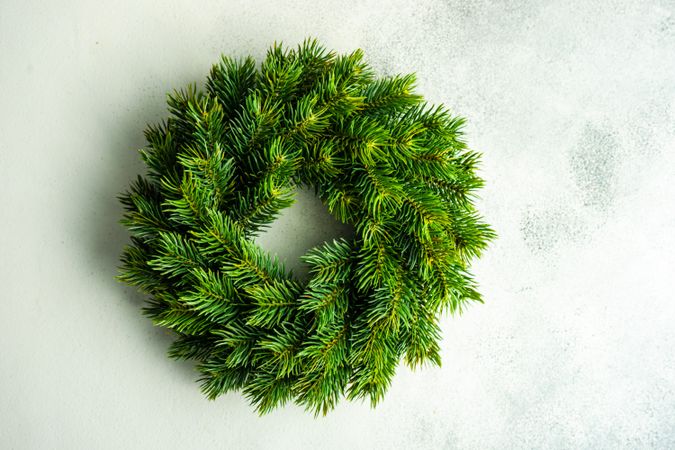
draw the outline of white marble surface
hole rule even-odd
[[[7,0],[0,3],[0,373],[0,449],[183,448],[376,449],[495,448],[675,448],[675,210],[675,3],[671,1],[520,1],[454,0],[326,2],[316,1],[63,1]],[[292,405],[260,419],[236,392],[209,403],[199,392],[191,366],[169,360],[164,354],[170,337],[139,314],[141,296],[112,280],[120,250],[129,237],[117,223],[122,211],[115,198],[143,168],[134,150],[143,145],[143,125],[165,117],[164,93],[189,82],[200,82],[220,53],[261,56],[274,39],[294,44],[311,35],[342,52],[361,46],[379,73],[418,71],[420,92],[468,117],[468,142],[484,153],[481,211],[501,236],[474,269],[487,301],[443,322],[442,367],[411,372],[401,367],[385,401],[374,411],[366,404],[344,402],[326,418],[315,419]],[[326,217],[309,195],[305,195],[261,240],[293,263],[306,248],[334,233],[325,229]]]

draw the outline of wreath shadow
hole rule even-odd
[[[137,334],[146,337],[137,345],[149,345],[154,347],[150,353],[157,356],[155,361],[166,362],[167,367],[180,373],[180,377],[187,383],[192,383],[198,392],[197,375],[194,361],[179,361],[168,358],[167,351],[175,336],[171,331],[153,325],[150,320],[142,316],[141,308],[145,305],[147,296],[115,279],[120,265],[120,257],[125,246],[130,243],[130,234],[120,223],[123,213],[123,208],[117,197],[127,189],[138,174],[145,175],[146,169],[137,150],[146,146],[144,131],[148,124],[159,122],[167,116],[165,91],[139,96],[142,100],[135,109],[123,111],[107,116],[103,113],[97,118],[101,129],[105,130],[104,148],[96,149],[103,155],[114,155],[111,164],[99,173],[95,186],[91,186],[92,193],[89,219],[90,239],[87,246],[89,251],[93,252],[92,256],[104,270],[101,279],[106,281],[105,289],[118,293],[121,299],[118,311],[127,318],[133,318],[144,324],[144,329]]]

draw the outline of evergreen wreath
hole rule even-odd
[[[126,210],[122,222],[131,232],[131,244],[123,251],[118,279],[150,295],[144,311],[156,324],[173,330],[178,336],[169,349],[169,357],[196,360],[203,392],[210,400],[228,391],[241,389],[261,415],[291,400],[316,414],[329,412],[344,395],[349,399],[369,398],[373,406],[383,398],[401,358],[412,368],[425,363],[439,364],[439,316],[443,311],[460,312],[468,301],[482,301],[467,267],[495,235],[473,208],[474,192],[484,183],[475,173],[480,154],[466,148],[461,131],[464,120],[449,113],[443,106],[430,106],[414,92],[415,75],[376,78],[358,50],[344,56],[328,51],[309,39],[293,50],[274,44],[258,69],[253,59],[223,59],[212,67],[203,91],[193,85],[168,95],[169,119],[146,129],[147,147],[139,151],[149,170],[146,177],[139,176],[119,199]],[[334,217],[355,227],[354,239],[337,239],[310,250],[302,259],[309,267],[309,281],[300,281],[278,261],[254,243],[251,237],[268,225],[291,203],[297,186],[311,186]]]

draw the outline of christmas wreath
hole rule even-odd
[[[443,106],[430,106],[414,91],[415,75],[375,77],[359,50],[343,56],[327,51],[311,39],[291,50],[275,44],[258,68],[253,59],[224,58],[212,68],[203,89],[192,86],[168,95],[169,119],[146,129],[147,146],[139,151],[149,170],[146,177],[139,176],[120,198],[125,210],[122,222],[131,232],[131,243],[123,252],[118,279],[150,295],[143,311],[158,325],[174,330],[177,336],[169,350],[170,357],[196,360],[204,395],[212,398],[240,388],[261,414],[292,400],[317,414],[331,410],[341,398],[369,398],[373,406],[382,399],[402,358],[411,368],[427,362],[439,365],[440,313],[460,311],[467,301],[482,301],[467,267],[495,235],[475,211],[472,197],[483,181],[474,173],[480,155],[468,149],[460,136],[463,119],[451,115]],[[356,229],[353,239],[335,239],[309,251],[302,259],[309,267],[308,281],[299,280],[251,239],[291,204],[297,186],[311,186],[333,216]]]

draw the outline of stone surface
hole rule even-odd
[[[502,1],[488,0],[223,2],[155,1],[11,1],[0,2],[0,175],[1,187],[0,264],[0,448],[311,448],[424,448],[674,448],[675,442],[675,304],[673,300],[675,257],[675,4],[671,1]],[[117,223],[122,211],[115,198],[143,168],[134,150],[143,145],[143,124],[165,118],[165,92],[192,82],[200,82],[220,53],[261,56],[274,39],[293,45],[311,35],[342,52],[361,47],[380,74],[417,71],[420,91],[432,102],[443,102],[468,119],[465,136],[472,147],[483,152],[481,210],[500,236],[474,270],[487,301],[443,322],[442,367],[411,371],[401,367],[385,401],[374,411],[366,404],[344,402],[328,417],[316,420],[293,405],[259,419],[238,392],[208,403],[199,392],[191,364],[172,362],[164,354],[171,337],[139,314],[142,297],[112,280],[120,251],[129,237]],[[294,266],[303,251],[334,233],[320,205],[305,194],[260,241]],[[289,231],[298,241],[283,241]]]

